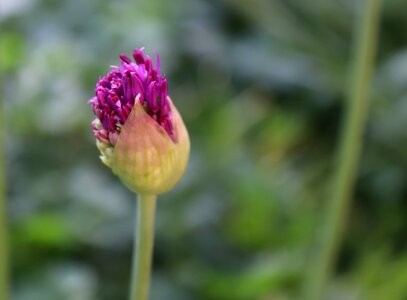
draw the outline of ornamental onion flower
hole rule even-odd
[[[100,157],[103,163],[112,169],[125,185],[138,194],[138,213],[136,229],[136,236],[134,248],[130,299],[137,300],[148,300],[153,243],[156,195],[169,191],[179,181],[185,170],[188,161],[190,144],[188,134],[182,119],[168,95],[168,85],[166,77],[160,74],[160,60],[157,53],[155,68],[150,57],[144,54],[143,48],[133,50],[133,61],[124,54],[120,54],[121,66],[113,66],[111,71],[97,81],[94,97],[89,100],[96,118],[92,123],[97,146],[101,153]]]
[[[107,75],[100,77],[96,85],[95,96],[89,100],[96,118],[92,123],[94,133],[102,162],[111,168],[130,189],[136,192],[151,194],[160,194],[168,191],[179,181],[185,170],[189,155],[189,138],[183,121],[168,95],[168,85],[166,77],[160,74],[160,60],[157,53],[156,58],[155,68],[151,58],[143,53],[143,48],[134,50],[133,54],[134,62],[124,54],[120,54],[121,66],[112,66],[112,70]]]

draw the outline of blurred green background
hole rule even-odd
[[[127,299],[135,206],[134,197],[100,161],[90,126],[93,117],[87,100],[93,96],[96,80],[118,62],[119,52],[130,54],[135,47],[145,46],[150,55],[154,49],[160,53],[163,71],[167,74],[171,96],[186,122],[191,137],[192,151],[187,173],[174,191],[160,197],[157,211],[152,300],[281,300],[299,298],[302,282],[329,192],[352,50],[353,28],[361,10],[362,1],[344,0],[230,0],[114,1],[0,0],[0,63],[4,73],[3,90],[6,114],[7,195],[12,259],[12,300],[110,300]],[[406,300],[407,293],[407,0],[384,1],[376,69],[372,86],[371,106],[355,193],[344,242],[333,277],[328,286],[329,299]]]

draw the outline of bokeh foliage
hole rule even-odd
[[[7,131],[7,182],[12,261],[13,300],[93,300],[126,299],[128,286],[135,202],[131,193],[100,163],[89,124],[93,117],[86,100],[92,96],[96,79],[118,61],[118,54],[144,45],[150,54],[155,49],[161,54],[162,68],[169,78],[170,92],[189,129],[192,145],[191,161],[186,176],[174,191],[160,198],[158,208],[152,299],[261,300],[298,298],[307,260],[313,244],[329,189],[342,114],[351,53],[353,25],[360,12],[361,1],[287,0],[240,0],[106,1],[5,0],[0,5],[0,64],[5,72],[4,91]],[[407,167],[407,37],[406,0],[385,1],[377,63],[361,165],[344,245],[329,290],[332,299],[407,299],[407,293]]]

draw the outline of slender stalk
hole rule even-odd
[[[156,201],[156,195],[139,195],[138,197],[138,205],[136,227],[134,240],[133,255],[132,277],[131,281],[130,300],[147,300],[149,295],[152,259],[154,236],[154,225]]]
[[[320,250],[315,252],[315,258],[311,267],[312,272],[306,282],[304,295],[305,299],[312,300],[325,299],[324,295],[326,286],[329,280],[336,257],[343,238],[343,232],[347,218],[348,208],[351,202],[352,192],[354,186],[362,144],[362,140],[367,114],[369,84],[371,80],[376,49],[381,0],[364,0],[363,15],[357,27],[356,40],[356,48],[352,73],[347,100],[347,110],[338,155],[338,161],[336,173],[334,177],[331,200],[328,204],[318,246]]]
[[[5,117],[3,100],[1,96],[0,97],[0,300],[8,300],[8,241],[7,229],[6,206],[6,197],[5,172],[5,157],[4,153],[5,139],[5,122],[4,117]],[[1,84],[3,81],[3,73],[0,65],[0,94],[3,90]]]

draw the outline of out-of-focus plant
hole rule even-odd
[[[319,247],[312,265],[304,296],[309,300],[325,299],[324,293],[340,246],[343,238],[343,233],[347,219],[348,209],[351,202],[353,189],[358,168],[364,130],[368,109],[369,87],[373,72],[374,56],[376,52],[377,34],[379,23],[381,0],[365,0],[362,17],[356,28],[356,45],[353,69],[349,83],[349,90],[346,104],[347,110],[338,155],[337,168],[334,179],[331,199],[328,204],[319,240]]]
[[[0,96],[0,300],[8,300],[8,241],[7,222],[6,201],[5,168],[4,142],[5,140],[5,118],[4,108],[3,97]],[[2,93],[3,89],[2,85],[3,81],[2,64],[0,61],[0,94]],[[0,55],[4,52],[4,48],[0,48]]]
[[[135,49],[133,53],[134,62],[124,54],[120,54],[121,62],[121,67],[113,66],[113,70],[97,82],[94,97],[89,101],[97,118],[92,123],[93,130],[97,141],[97,146],[101,153],[100,159],[116,174],[129,189],[138,194],[138,212],[136,229],[130,299],[135,300],[148,300],[154,232],[154,220],[157,195],[170,191],[183,175],[188,162],[190,145],[188,134],[182,119],[168,95],[168,85],[166,77],[160,74],[160,60],[157,53],[155,68],[151,58],[143,53],[143,49]]]

